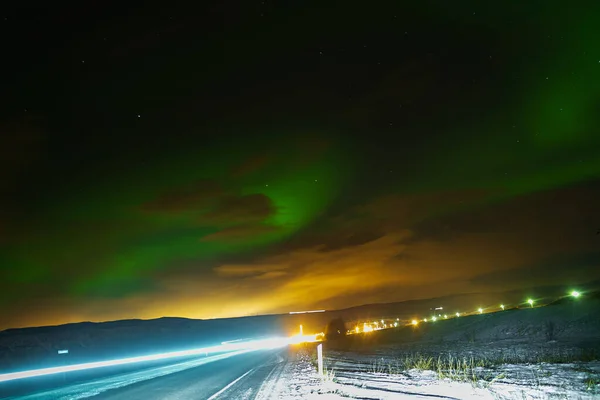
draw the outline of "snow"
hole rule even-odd
[[[299,356],[287,363],[279,378],[278,387],[273,393],[273,399],[336,399],[347,398],[370,399],[516,399],[535,400],[558,399],[600,399],[600,329],[600,307],[597,301],[591,301],[575,310],[572,304],[462,318],[454,321],[439,321],[436,326],[419,327],[420,331],[411,332],[412,328],[375,332],[353,338],[345,351],[331,349],[325,342],[324,361],[327,374],[324,378],[317,375],[313,349],[303,348],[298,351]]]
[[[374,372],[382,362],[381,358],[356,354],[332,352],[325,360],[329,375],[320,378],[306,351],[300,351],[298,357],[285,364],[276,385],[272,389],[268,396],[256,397],[260,399],[321,399],[325,400],[349,398],[366,399],[480,399],[525,399],[529,400],[562,399],[600,399],[600,361],[568,364],[508,364],[493,368],[477,368],[478,376],[488,376],[493,378],[462,382],[440,377],[436,371],[414,369],[390,372]],[[586,384],[586,379],[592,379],[593,385]]]
[[[325,362],[334,372],[333,384],[328,384],[329,390],[335,390],[347,397],[376,399],[442,397],[454,399],[550,399],[554,398],[569,399],[587,399],[600,398],[600,361],[566,364],[541,363],[537,364],[505,364],[492,368],[474,367],[474,376],[470,373],[449,378],[441,377],[439,373],[434,371],[413,369],[405,370],[395,365],[393,357],[385,358],[355,354],[343,354],[331,352]],[[386,369],[390,372],[376,372]]]

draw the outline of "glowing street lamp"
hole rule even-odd
[[[427,318],[424,318],[424,322],[427,322]]]
[[[418,326],[418,321],[416,320],[412,320],[412,325],[416,326],[417,324]]]
[[[528,299],[527,302],[531,307],[533,307],[534,301],[533,299]]]
[[[433,316],[432,318],[432,322],[433,320],[435,322],[437,319],[437,317]]]
[[[505,310],[505,308],[504,304],[501,304],[500,306],[502,310]]]
[[[445,313],[444,315],[444,319],[447,319],[448,317]]]
[[[481,315],[483,313],[483,309],[481,308],[479,308],[478,311]]]
[[[460,315],[459,311],[458,313],[457,311],[455,315],[457,316],[455,317],[457,317],[461,316]]]
[[[581,296],[581,293],[575,290],[573,290],[570,294],[573,298],[577,298]]]

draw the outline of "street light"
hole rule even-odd
[[[505,310],[505,308],[504,304],[501,304],[500,306],[502,310]]]
[[[531,307],[533,307],[534,301],[533,299],[528,299],[527,301],[528,305],[529,303]]]
[[[457,317],[461,316],[460,315],[459,311],[458,313],[457,311],[455,315],[457,316],[455,317]]]
[[[417,324],[418,326],[418,321],[416,320],[412,320],[412,325],[416,326]]]
[[[575,298],[577,298],[581,296],[581,293],[575,290],[573,290],[570,295]]]
[[[481,308],[479,308],[478,311],[481,315],[483,313],[483,309]]]

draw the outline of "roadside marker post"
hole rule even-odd
[[[317,346],[318,366],[318,374],[322,376],[323,374],[323,359],[322,344],[320,344]]]
[[[63,362],[63,366],[66,366],[67,364],[67,360],[66,355],[70,354],[68,349],[60,349],[56,351],[58,355],[62,355]],[[67,378],[66,376],[66,372],[62,372],[63,382],[66,382]]]

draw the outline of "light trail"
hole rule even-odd
[[[249,351],[284,347],[295,341],[290,338],[270,338],[241,342],[225,342],[220,345],[189,350],[163,353],[105,361],[85,363],[63,366],[0,374],[0,382],[4,382],[21,379],[50,375],[60,373],[79,371],[114,366],[167,359],[180,357],[200,355],[206,355],[209,353],[221,353],[247,350]]]
[[[37,392],[30,395],[17,397],[21,400],[67,399],[72,400],[87,399],[108,391],[173,374],[192,368],[239,355],[251,352],[252,350],[240,351],[208,356],[203,358],[195,358],[191,360],[150,369],[143,369],[128,373],[109,376],[95,380],[73,384],[46,391]]]
[[[319,313],[327,311],[325,310],[311,310],[309,311],[293,311],[288,313],[291,314],[300,314],[315,313]]]

